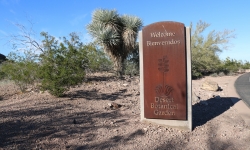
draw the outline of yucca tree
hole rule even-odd
[[[92,16],[92,20],[90,24],[87,25],[87,29],[90,34],[94,39],[104,50],[109,56],[114,63],[114,69],[119,77],[121,77],[124,73],[124,62],[128,55],[131,51],[135,50],[138,32],[142,26],[142,21],[140,18],[133,16],[124,15],[120,16],[117,12],[116,10],[110,10],[99,9],[95,10]]]

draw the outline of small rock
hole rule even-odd
[[[219,88],[218,83],[215,82],[208,79],[204,81],[202,85],[201,89],[211,91],[218,91]]]
[[[30,92],[34,89],[31,88],[29,88],[24,91],[29,92]]]
[[[130,78],[129,80],[128,78],[127,82],[131,82]]]
[[[195,103],[199,102],[200,100],[198,96],[193,92],[192,93],[192,101]]]
[[[114,108],[117,109],[121,107],[122,105],[112,102],[113,103],[108,103],[108,105],[110,108]]]
[[[123,86],[127,87],[129,85],[127,84],[123,84]]]
[[[148,129],[147,128],[143,128],[143,129],[146,133]]]

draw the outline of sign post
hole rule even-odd
[[[192,130],[192,115],[191,92],[191,67],[190,44],[190,28],[184,26],[184,24],[177,22],[157,22],[144,27],[142,31],[139,32],[140,44],[140,91],[141,95],[140,99],[141,109],[141,121],[148,122],[169,126],[182,128]]]

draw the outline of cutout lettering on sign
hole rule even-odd
[[[185,120],[187,119],[186,104],[186,56],[185,41],[184,24],[175,22],[158,22],[145,27],[142,31],[143,35],[143,56],[144,90],[144,112],[145,118],[154,119],[168,119]]]

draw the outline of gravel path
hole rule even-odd
[[[208,92],[200,89],[201,83],[206,79],[193,80],[193,90],[200,99],[193,103],[193,131],[189,132],[167,127],[157,126],[149,124],[144,124],[140,122],[139,92],[139,77],[127,77],[123,80],[116,79],[111,74],[94,74],[88,78],[88,81],[80,86],[71,89],[68,93],[66,97],[60,98],[54,97],[47,93],[42,93],[34,91],[30,91],[26,93],[20,93],[17,88],[8,82],[1,82],[0,87],[0,149],[75,149],[79,150],[84,149],[88,149],[131,150],[135,149],[140,150],[161,150],[174,149],[181,150],[185,149],[190,150],[250,150],[250,128],[243,120],[234,108],[226,90],[215,92]],[[226,89],[230,75],[223,77],[206,77],[217,82],[222,89]],[[108,104],[114,102],[122,106],[117,109],[111,109]]]

